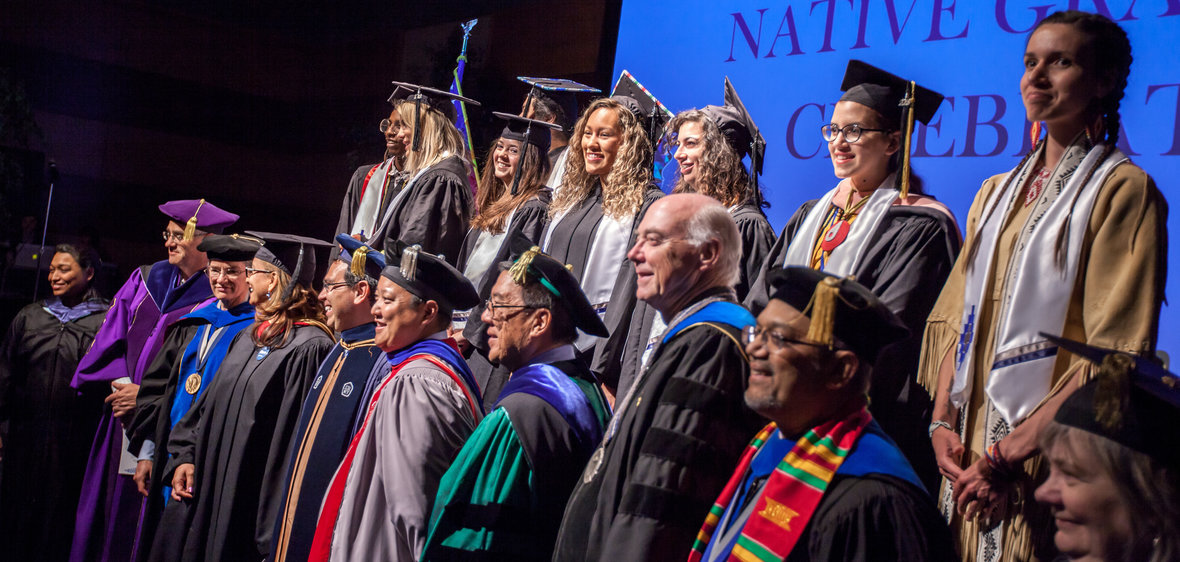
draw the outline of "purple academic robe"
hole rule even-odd
[[[134,271],[112,300],[110,309],[87,354],[82,358],[71,385],[77,388],[87,382],[110,382],[128,376],[134,384],[139,384],[145,370],[163,343],[167,327],[192,310],[213,301],[208,278],[202,270],[178,286],[180,271],[165,260]],[[119,560],[130,560],[134,554],[143,502],[131,477],[117,475],[123,441],[123,427],[107,407],[100,422],[91,449],[81,491],[70,558],[72,562]]]

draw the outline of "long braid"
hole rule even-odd
[[[1054,23],[1070,25],[1089,36],[1088,51],[1092,58],[1094,72],[1111,81],[1111,90],[1102,98],[1096,100],[1102,112],[1102,121],[1105,132],[1105,145],[1099,160],[1089,169],[1079,186],[1086,186],[1097,169],[1116,149],[1121,126],[1119,111],[1133,59],[1129,39],[1125,31],[1118,24],[1099,14],[1071,10],[1054,13],[1040,22],[1037,26]],[[1073,213],[1068,213],[1059,232],[1055,260],[1060,270],[1064,268],[1069,241],[1067,224]],[[1080,188],[1074,196],[1075,203],[1080,193]]]
[[[978,225],[981,227],[986,224],[996,209],[1002,205],[1005,195],[1018,175],[1020,170],[1024,167],[1028,160],[1038,153],[1044,141],[1042,140],[1037,142],[1023,157],[1019,164],[1009,173],[1003,185],[996,196],[996,203],[986,210],[986,214],[982,215]],[[967,250],[967,266],[970,270],[975,265],[980,243],[979,234],[981,230],[974,235],[970,245]],[[1017,190],[1021,187],[1017,186]]]

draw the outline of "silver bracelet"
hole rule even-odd
[[[954,432],[954,430],[950,423],[942,420],[936,420],[929,425],[928,432],[928,436],[932,439],[933,434],[938,427],[942,427]]]

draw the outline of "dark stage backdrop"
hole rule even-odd
[[[929,126],[917,127],[913,150],[915,170],[924,178],[928,190],[953,209],[961,224],[983,179],[1014,167],[1031,144],[1019,92],[1025,38],[1036,22],[1053,11],[1071,8],[1101,12],[1119,22],[1130,35],[1135,60],[1122,105],[1122,150],[1151,175],[1174,207],[1180,199],[1180,50],[1173,45],[1180,34],[1180,0],[1107,0],[1058,2],[1023,0],[966,1],[962,0],[793,0],[788,2],[683,0],[672,5],[638,0],[624,1],[615,59],[615,75],[627,68],[673,111],[722,103],[723,77],[728,76],[752,113],[768,143],[763,183],[772,225],[779,230],[802,202],[820,196],[836,184],[820,126],[830,120],[847,60],[860,59],[922,84],[948,96]],[[1180,310],[1164,306],[1159,347],[1175,356],[1180,355]],[[1174,270],[1168,281],[1168,297],[1180,296],[1180,276]],[[1169,219],[1169,231],[1180,232],[1180,221],[1174,208]],[[1170,243],[1170,263],[1180,263],[1180,246]]]

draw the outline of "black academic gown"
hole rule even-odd
[[[163,489],[171,484],[159,476],[166,466],[168,459],[168,441],[171,430],[171,413],[172,399],[176,394],[179,377],[176,371],[186,348],[204,322],[191,319],[182,319],[168,327],[164,343],[145,372],[136,400],[136,408],[130,424],[126,427],[129,451],[139,451],[145,440],[152,440],[156,445],[149,491],[144,508],[139,534],[142,547],[137,550],[137,559],[146,561],[164,505]]]
[[[858,477],[838,475],[834,477],[795,547],[787,557],[785,562],[833,561],[866,562],[886,560],[917,562],[956,560],[949,529],[928,494],[905,480],[884,474],[870,474]]]
[[[370,238],[369,244],[376,249],[382,249],[386,238],[398,239],[410,245],[418,244],[428,253],[443,255],[446,261],[454,265],[457,261],[464,238],[468,232],[470,219],[474,215],[475,205],[463,160],[456,156],[451,156],[432,166],[402,189],[410,191],[396,196],[389,206],[382,205],[383,212],[374,236]]]
[[[277,349],[255,347],[249,328],[238,333],[212,383],[172,431],[169,446],[172,456],[161,477],[169,482],[179,464],[195,464],[193,500],[168,502],[150,553],[153,560],[261,560],[269,555],[273,524],[279,512],[285,472],[301,407],[318,369],[334,343],[325,330],[313,325],[296,325],[285,346]]]
[[[615,396],[625,395],[641,366],[642,355],[651,342],[650,338],[653,324],[659,313],[644,301],[638,301],[635,305],[631,316],[629,330],[613,330],[610,338],[595,351],[594,370],[615,381]],[[739,301],[745,299],[751,280],[756,279],[775,240],[775,235],[761,209],[749,202],[729,210],[738,227],[743,255],[739,263],[741,274],[739,282],[735,289]]]
[[[324,495],[355,434],[353,429],[359,411],[367,408],[368,403],[363,401],[366,385],[378,365],[389,365],[385,355],[374,343],[375,324],[371,322],[342,331],[341,340],[333,347],[320,367],[302,406],[279,503],[280,511],[274,522],[273,542],[270,560],[277,562],[294,562],[308,559]]]
[[[498,252],[483,276],[473,282],[479,292],[480,303],[470,311],[462,335],[474,348],[467,358],[469,367],[479,386],[487,414],[495,403],[500,391],[507,379],[507,371],[499,369],[488,361],[487,327],[481,320],[485,301],[489,298],[499,274],[498,264],[509,260],[511,252],[508,242],[518,233],[540,246],[549,219],[548,212],[552,192],[545,188],[538,196],[523,203],[513,214],[509,232],[503,239]],[[457,266],[458,271],[464,271],[482,231],[472,228],[464,240]]]
[[[381,163],[369,164],[358,167],[352,175],[342,202],[337,226],[334,233],[349,233],[355,221],[365,186],[365,181],[371,171],[382,164]]]
[[[79,492],[90,448],[104,405],[103,400],[110,391],[105,383],[90,383],[77,390],[69,386],[80,359],[89,347],[105,317],[105,310],[65,323],[42,308],[43,302],[35,302],[21,309],[10,325],[0,352],[0,421],[8,421],[8,430],[4,438],[3,480],[0,490],[0,548],[11,560],[64,560],[68,558]],[[100,298],[104,308],[108,302]]]
[[[854,274],[857,281],[868,288],[911,329],[909,338],[883,349],[873,367],[870,410],[887,434],[894,439],[928,489],[937,490],[941,479],[927,432],[932,412],[932,402],[928,393],[915,381],[926,320],[936,301],[962,246],[953,218],[938,210],[926,207],[894,205],[890,207],[868,246]],[[756,315],[765,307],[768,297],[765,275],[770,268],[781,266],[791,241],[818,200],[804,203],[789,221],[767,259],[762,271],[745,301],[746,306]]]
[[[602,193],[599,187],[592,194],[572,208],[561,221],[553,226],[545,252],[558,261],[571,265],[572,271],[580,282],[586,273],[586,266],[600,221],[604,216],[602,205]],[[609,306],[603,321],[609,332],[623,338],[630,327],[630,320],[637,302],[636,296],[637,278],[633,267],[624,255],[612,292]],[[591,348],[586,355],[592,360],[591,368],[600,382],[611,388],[618,385],[618,356],[600,356]],[[641,206],[632,225],[627,248],[634,247],[639,226],[651,204],[665,194],[653,183],[645,191]],[[604,338],[597,346],[604,345]]]
[[[730,476],[748,442],[765,423],[743,403],[748,371],[739,329],[698,325],[686,328],[655,350],[641,387],[635,389],[612,440],[602,450],[603,462],[596,476],[581,475],[567,505],[554,552],[554,561],[589,561],[656,560],[685,558],[705,517]]]

